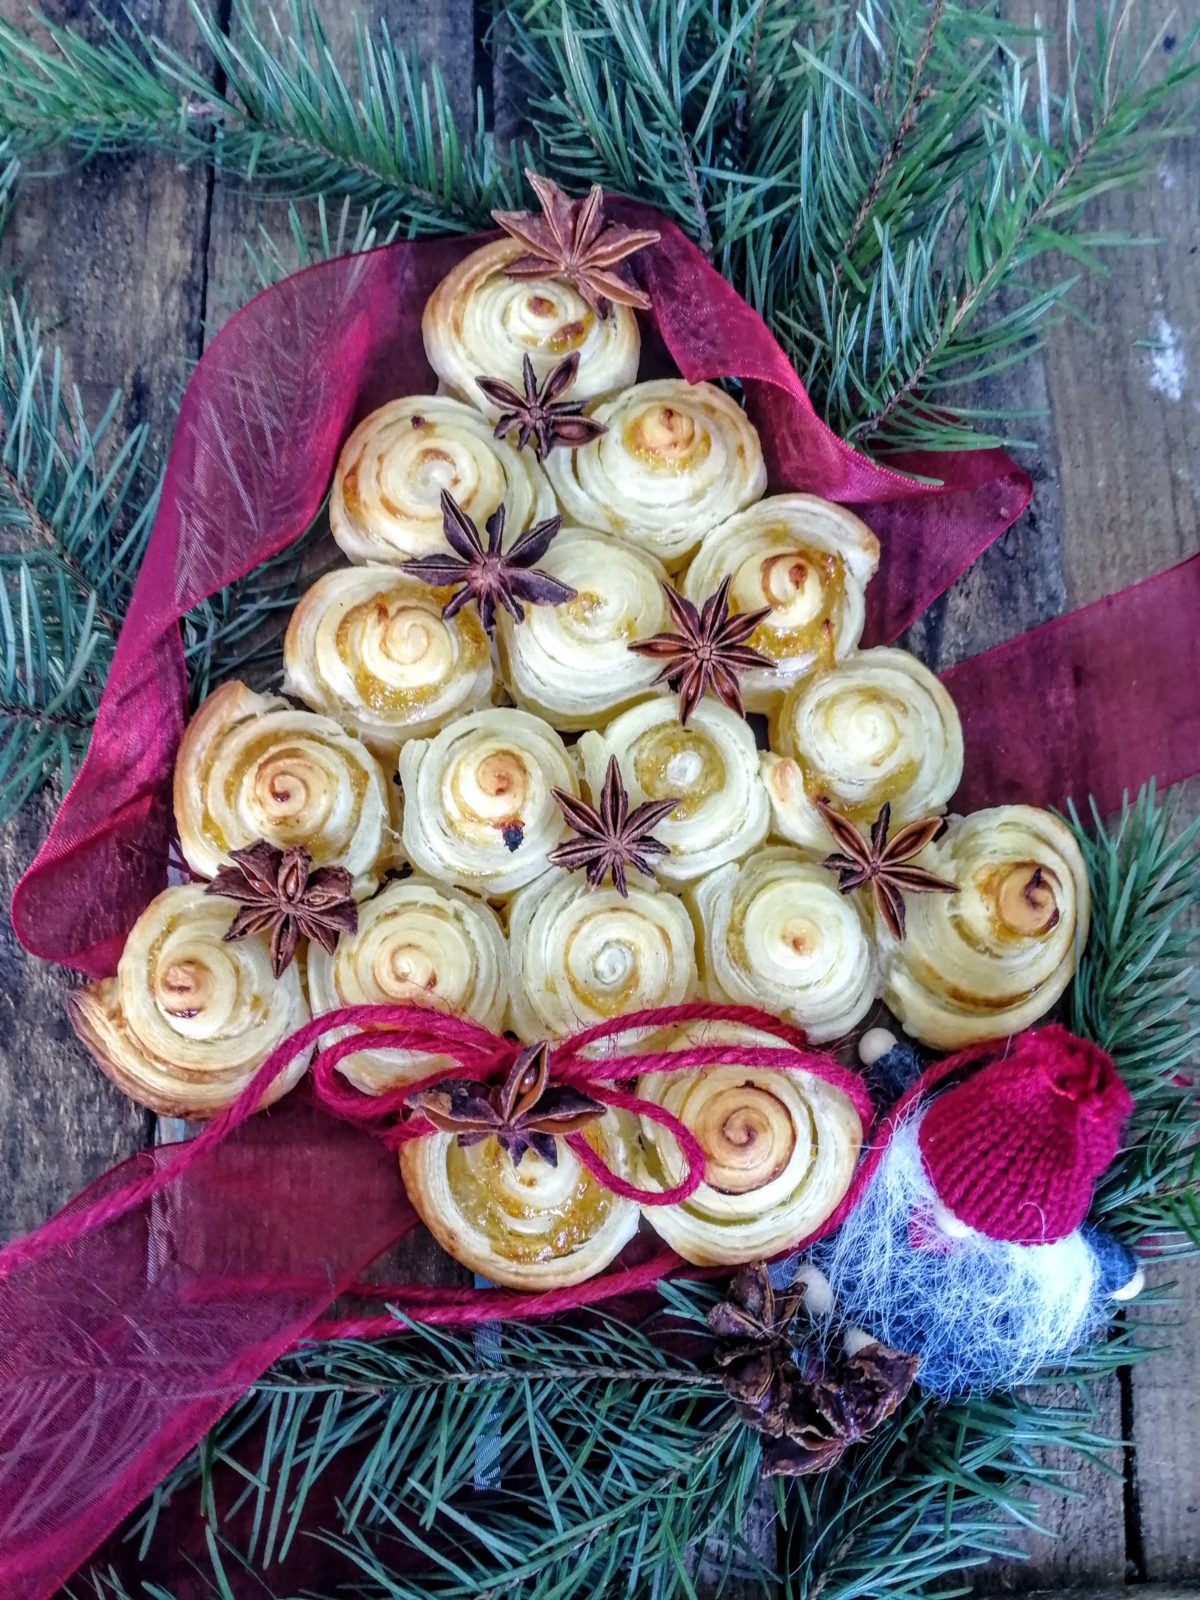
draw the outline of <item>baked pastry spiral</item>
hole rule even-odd
[[[403,849],[413,865],[435,879],[497,899],[509,895],[548,870],[547,855],[563,838],[568,829],[551,791],[556,787],[577,795],[579,783],[574,764],[557,732],[547,723],[523,710],[493,707],[460,718],[432,739],[407,742],[400,753],[399,773],[404,796]]]
[[[591,795],[599,796],[610,757],[616,755],[631,805],[677,797],[675,809],[654,828],[654,836],[668,846],[669,853],[656,859],[655,873],[670,884],[688,882],[751,852],[767,834],[771,811],[759,770],[759,757],[752,731],[743,719],[712,698],[699,701],[685,726],[679,723],[677,698],[673,696],[646,701],[618,716],[602,733],[583,733],[578,745]]]
[[[659,558],[669,570],[679,569],[706,532],[761,495],[767,480],[758,434],[736,402],[711,384],[665,379],[635,385],[592,409],[592,414],[608,431],[594,442],[571,451],[553,451],[546,468],[568,520],[617,534]]]
[[[962,729],[952,699],[934,675],[912,655],[899,649],[879,648],[859,652],[833,668],[793,687],[772,719],[772,752],[762,754],[762,771],[772,806],[775,833],[812,851],[827,851],[831,839],[813,801],[821,798],[862,827],[869,826],[885,802],[890,803],[893,827],[943,811],[961,778],[963,759]]]
[[[731,579],[730,598],[733,609],[745,613],[771,608],[748,642],[775,663],[775,670],[750,670],[740,677],[744,702],[750,711],[769,711],[794,682],[845,657],[858,646],[865,617],[864,590],[879,564],[879,543],[868,527],[845,508],[811,495],[785,493],[760,500],[706,533],[683,581],[682,593],[698,607],[727,578]]]
[[[635,314],[626,306],[613,304],[606,319],[598,318],[571,284],[552,278],[512,278],[504,269],[526,251],[516,239],[507,238],[485,246],[465,258],[441,282],[427,301],[421,322],[427,359],[447,390],[468,401],[494,422],[500,413],[477,386],[477,377],[499,378],[520,390],[523,358],[528,354],[539,383],[562,359],[577,350],[581,360],[570,398],[585,399],[611,394],[635,381],[640,353],[640,335]]]
[[[509,1024],[521,1039],[561,1038],[590,1024],[644,1008],[683,1003],[694,996],[696,977],[693,928],[683,904],[675,896],[631,883],[625,899],[613,887],[590,888],[583,876],[556,871],[554,876],[530,886],[514,899],[510,908],[509,937],[513,979]]]
[[[262,838],[279,847],[304,844],[316,866],[339,864],[351,872],[356,897],[371,893],[391,855],[394,837],[389,815],[390,785],[377,761],[364,746],[327,717],[293,708],[284,698],[256,693],[236,680],[222,685],[206,699],[186,728],[179,747],[174,776],[174,808],[182,852],[190,868],[202,877],[212,877],[231,852]]]
[[[359,1004],[420,1004],[468,1018],[499,1032],[508,1000],[509,968],[506,942],[496,914],[484,903],[455,889],[412,877],[389,883],[360,909],[356,933],[341,935],[332,956],[312,942],[308,948],[307,975],[310,1004],[314,1015]],[[452,1058],[415,1052],[364,1050],[341,1060],[338,1065],[347,1078],[366,1093],[377,1093],[452,1066]]]
[[[691,889],[703,938],[702,979],[707,998],[755,1006],[785,1018],[820,1043],[849,1032],[868,1010],[878,991],[878,970],[866,922],[853,899],[842,895],[833,874],[788,847],[773,846],[760,851],[746,863],[719,868]]]
[[[71,995],[70,1010],[75,1030],[101,1069],[126,1095],[162,1116],[210,1119],[235,1100],[273,1049],[310,1018],[298,968],[293,962],[277,980],[272,973],[268,937],[259,934],[224,943],[235,909],[227,900],[207,895],[202,884],[168,887],[151,902],[130,932],[115,976],[86,986]],[[307,1069],[307,1051],[272,1082],[261,1103],[270,1104],[292,1088]]]
[[[505,504],[510,539],[556,510],[549,484],[531,451],[519,453],[494,437],[486,420],[471,406],[449,396],[417,396],[394,400],[363,419],[344,445],[336,468],[330,502],[330,526],[334,538],[350,561],[398,564],[445,550],[440,494],[446,489],[480,529],[501,503]]]
[[[908,899],[906,939],[899,943],[882,934],[885,999],[909,1034],[935,1048],[952,1051],[981,1040],[1014,1034],[1029,1026],[1056,1003],[1073,975],[1088,932],[1090,900],[1085,864],[1069,827],[1053,814],[1033,807],[1012,804],[951,819],[942,838],[926,848],[918,860],[959,885],[954,896],[922,895]]]
[[[284,690],[358,735],[382,759],[393,767],[400,747],[407,739],[436,731],[456,716],[489,704],[494,681],[489,643],[475,611],[467,608],[449,620],[442,618],[442,594],[390,567],[374,565],[339,569],[325,574],[306,592],[291,616],[284,643]]]
[[[564,1140],[557,1140],[557,1164],[553,1167],[530,1150],[515,1165],[493,1136],[462,1148],[453,1134],[441,1132],[405,1143],[399,1160],[407,1194],[433,1237],[453,1257],[493,1282],[524,1290],[542,1290],[576,1284],[602,1271],[636,1232],[640,1210],[633,1201],[614,1195],[590,1174]],[[615,1114],[610,1112],[583,1133],[611,1169],[626,1177],[627,1140],[621,1136]]]
[[[519,626],[504,612],[497,619],[504,680],[516,703],[567,730],[590,728],[650,693],[660,664],[628,649],[630,641],[667,628],[668,616],[661,585],[667,574],[658,560],[624,541],[589,529],[563,528],[539,563],[539,568],[576,591],[575,598],[555,606],[531,606]]]
[[[692,1071],[653,1073],[639,1079],[636,1094],[665,1107],[696,1137],[705,1154],[705,1181],[681,1204],[644,1207],[643,1214],[672,1249],[695,1266],[723,1266],[763,1259],[790,1247],[819,1230],[843,1199],[851,1183],[864,1132],[858,1112],[843,1091],[809,1072],[724,1064]],[[665,1128],[643,1116],[636,1182],[646,1187],[671,1188],[683,1179],[686,1168],[674,1139]],[[758,1048],[778,1043],[773,1037],[740,1024],[713,1022],[686,1025],[654,1047],[671,1050],[729,1042]]]

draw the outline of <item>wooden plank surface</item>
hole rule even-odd
[[[1196,461],[1200,461],[1200,284],[1195,257],[1200,209],[1200,140],[1192,137],[1167,152],[1152,183],[1098,206],[1093,222],[1160,238],[1156,246],[1112,259],[1111,277],[1087,282],[1080,301],[1093,326],[1067,325],[1051,336],[1045,354],[1007,379],[1006,398],[1013,406],[1045,408],[1028,465],[1035,478],[1034,507],[913,631],[912,643],[934,665],[960,659],[1050,616],[1154,572],[1197,547]],[[186,361],[202,349],[204,324],[220,315],[210,284],[233,281],[241,270],[241,234],[258,211],[238,187],[158,161],[104,162],[24,192],[5,251],[5,265],[20,267],[68,355],[72,375],[98,408],[116,384],[126,389],[130,420],[148,418],[165,444]],[[1043,1507],[1057,1539],[1030,1543],[1031,1561],[975,1575],[979,1591],[1073,1587],[1089,1600],[1110,1600],[1130,1577],[1148,1600],[1197,1592],[1172,1583],[1200,1575],[1200,1455],[1194,1438],[1200,1377],[1192,1357],[1200,1334],[1200,1268],[1173,1269],[1181,1284],[1171,1335],[1177,1354],[1147,1364],[1102,1392],[1098,1428],[1112,1432],[1130,1422],[1138,1450],[1124,1478],[1088,1477],[1080,1501]],[[0,1049],[8,1069],[0,1074],[0,1237],[34,1226],[85,1181],[148,1137],[148,1120],[110,1088],[76,1047],[62,1016],[66,976],[21,956],[6,925],[0,936]],[[458,108],[468,110],[477,84],[477,22],[471,0],[358,0],[358,10],[442,63]],[[49,806],[34,807],[0,836],[0,881],[8,892],[46,825]],[[196,46],[183,8],[169,0],[137,0],[137,20],[188,48]],[[350,44],[349,7],[321,7],[342,57]],[[517,97],[503,75],[483,88],[507,118]],[[75,0],[57,0],[46,8],[54,18],[89,26]],[[1044,20],[1061,26],[1067,0],[1039,6]],[[25,0],[0,0],[0,15],[24,18]],[[1166,14],[1166,0],[1146,0],[1148,12]]]

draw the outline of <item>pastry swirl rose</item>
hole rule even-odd
[[[774,670],[750,670],[740,677],[744,701],[750,711],[769,711],[795,681],[845,658],[858,644],[865,620],[864,590],[879,564],[879,543],[863,522],[842,507],[808,494],[785,494],[761,499],[706,533],[684,579],[682,593],[698,607],[727,578],[731,579],[730,600],[734,610],[744,613],[769,608],[770,612],[747,642],[775,664]]]
[[[531,1150],[515,1165],[493,1136],[462,1149],[454,1135],[444,1132],[406,1142],[399,1158],[407,1195],[436,1240],[450,1255],[490,1280],[516,1289],[538,1290],[575,1284],[602,1272],[634,1234],[640,1210],[634,1202],[612,1194],[590,1174],[564,1140],[557,1140],[557,1165],[552,1167]],[[616,1116],[611,1112],[583,1133],[614,1172],[626,1177],[628,1140],[619,1135]]]
[[[1087,936],[1090,900],[1085,864],[1069,827],[1051,812],[1012,804],[951,819],[943,836],[924,851],[918,861],[957,883],[954,896],[919,895],[908,900],[906,938],[898,944],[883,933],[884,997],[906,1030],[921,1042],[949,1052],[981,1040],[1019,1033],[1056,1004],[1072,977]]]
[[[762,772],[772,806],[775,833],[812,851],[827,851],[831,838],[813,801],[821,798],[864,828],[870,825],[885,802],[890,803],[893,828],[943,810],[961,779],[963,760],[962,730],[953,701],[935,676],[912,655],[898,649],[878,648],[859,652],[833,668],[793,687],[772,719],[772,752],[761,755]]]
[[[686,726],[680,725],[676,696],[647,701],[620,715],[602,734],[584,733],[578,744],[592,796],[599,795],[610,756],[616,755],[631,806],[676,796],[676,808],[654,828],[654,836],[668,846],[668,854],[655,859],[655,874],[672,885],[696,879],[724,863],[741,858],[762,842],[770,822],[770,806],[761,780],[754,735],[744,720],[715,700],[705,699],[695,707]]]
[[[575,528],[562,530],[539,563],[539,568],[576,591],[575,598],[557,606],[529,606],[524,622],[517,626],[505,612],[497,617],[505,682],[517,703],[567,731],[591,727],[649,694],[660,664],[629,650],[630,641],[667,628],[667,610],[661,587],[667,573],[654,557],[608,534]]]
[[[235,909],[227,900],[207,895],[200,884],[167,888],[150,903],[129,934],[115,977],[87,985],[71,996],[71,1016],[75,1030],[99,1066],[126,1095],[161,1115],[202,1119],[216,1115],[237,1097],[272,1050],[310,1017],[296,963],[274,979],[267,935],[251,935],[232,943],[223,942]],[[273,1081],[262,1102],[268,1105],[292,1088],[308,1066],[306,1052]]]
[[[521,390],[523,357],[529,356],[539,383],[567,356],[578,351],[581,363],[569,397],[577,401],[610,394],[634,382],[640,354],[640,336],[635,315],[626,305],[612,305],[608,316],[600,320],[570,284],[553,278],[511,278],[504,269],[526,250],[518,240],[507,238],[485,246],[469,255],[442,280],[427,302],[421,325],[428,360],[445,387],[495,421],[499,414],[474,381],[480,376],[498,378]]]
[[[666,1108],[696,1137],[705,1155],[705,1180],[687,1200],[677,1205],[644,1207],[645,1217],[673,1250],[695,1265],[718,1266],[760,1260],[808,1238],[824,1224],[848,1191],[863,1138],[862,1121],[843,1091],[808,1072],[727,1065],[688,1071],[647,1074],[637,1082],[637,1094]],[[641,1139],[637,1181],[646,1187],[671,1188],[684,1177],[685,1166],[673,1137],[659,1124],[640,1118]],[[776,1043],[773,1037],[738,1023],[688,1024],[654,1048],[673,1049],[728,1042],[762,1048]]]
[[[474,408],[448,396],[414,396],[391,402],[363,419],[344,445],[337,465],[330,502],[330,526],[335,540],[352,562],[399,563],[445,551],[441,494],[446,489],[480,529],[500,504],[505,504],[509,539],[555,512],[551,486],[530,450],[520,453],[493,437],[490,425]]]
[[[188,725],[179,748],[174,777],[174,808],[183,854],[192,871],[211,878],[232,851],[262,838],[282,849],[298,843],[308,849],[315,865],[339,864],[351,872],[356,897],[371,893],[392,852],[393,836],[389,815],[390,785],[371,752],[329,718],[295,709],[281,697],[257,694],[242,683],[231,680],[208,696]]]
[[[706,532],[761,495],[767,481],[758,434],[736,402],[711,384],[666,379],[635,385],[592,409],[592,416],[606,426],[606,433],[585,447],[551,452],[546,467],[565,514],[571,521],[617,534],[660,559],[670,571],[682,566]]]
[[[460,718],[432,739],[406,743],[400,754],[399,773],[404,795],[403,848],[411,863],[432,878],[494,898],[508,896],[548,870],[547,853],[564,838],[568,829],[551,791],[555,788],[579,794],[577,771],[559,735],[544,721],[522,710],[495,707]]]
[[[485,903],[454,889],[412,877],[388,884],[360,908],[357,932],[341,936],[332,955],[310,942],[307,959],[308,994],[314,1015],[361,1004],[421,1004],[473,1020],[499,1032],[508,1000],[509,967],[506,943],[497,916]],[[366,1050],[346,1057],[337,1065],[347,1078],[366,1093],[377,1093],[454,1065],[452,1058],[411,1052]]]
[[[863,1017],[877,995],[878,973],[868,929],[853,898],[841,896],[835,875],[787,847],[768,847],[741,866],[727,865],[699,881],[692,890],[704,942],[702,972],[705,993],[709,999],[758,1006],[805,1030],[814,1041],[828,1041],[849,1032]]]
[[[291,616],[284,644],[284,690],[358,735],[382,759],[393,765],[401,745],[409,738],[435,732],[456,716],[488,704],[494,684],[489,645],[475,610],[465,609],[449,620],[442,618],[443,593],[386,565],[337,569],[323,576],[307,591]]]
[[[513,977],[509,1024],[522,1039],[561,1038],[585,1026],[643,1008],[682,1003],[694,996],[696,977],[693,928],[683,904],[674,896],[630,883],[627,899],[610,887],[591,889],[582,875],[560,873],[530,886],[514,899],[510,912],[509,935]]]

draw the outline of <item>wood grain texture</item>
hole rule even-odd
[[[164,161],[103,159],[46,181],[27,182],[4,240],[3,267],[20,272],[45,330],[64,350],[67,381],[78,384],[87,414],[94,422],[117,388],[126,396],[121,419],[127,426],[148,421],[160,451],[168,442],[188,360],[199,352],[208,180],[202,171],[185,172]],[[150,1119],[107,1083],[76,1042],[67,1022],[63,1003],[72,981],[65,972],[28,958],[19,950],[6,917],[0,939],[0,1023],[4,1069],[0,1074],[0,1159],[6,1182],[0,1186],[0,1240],[39,1224],[85,1183],[145,1143]],[[0,879],[6,906],[17,878],[41,842],[54,808],[48,796],[0,831]],[[184,8],[169,0],[139,0],[130,8],[141,26],[165,33],[179,48],[195,50],[195,35]],[[53,20],[98,32],[96,19],[72,0],[55,0],[41,9]],[[30,11],[25,0],[0,0],[0,16],[28,24]]]
[[[1171,1286],[1165,1303],[1139,1308],[1138,1321],[1147,1325],[1147,1341],[1164,1350],[1135,1369],[1132,1376],[1133,1419],[1132,1500],[1137,1512],[1140,1545],[1135,1552],[1139,1576],[1153,1580],[1200,1578],[1200,1450],[1196,1444],[1200,1417],[1200,1369],[1195,1358],[1200,1334],[1200,1261],[1193,1260],[1153,1269],[1150,1282]]]

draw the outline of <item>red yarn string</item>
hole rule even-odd
[[[612,1193],[644,1205],[671,1205],[686,1200],[704,1180],[704,1153],[698,1141],[677,1117],[655,1102],[615,1086],[613,1080],[631,1080],[651,1073],[693,1070],[722,1065],[811,1072],[846,1092],[865,1127],[870,1122],[871,1106],[861,1080],[827,1056],[809,1050],[803,1033],[754,1008],[697,1003],[646,1009],[594,1025],[549,1050],[550,1078],[583,1088],[603,1103],[653,1121],[668,1131],[678,1146],[686,1170],[680,1182],[667,1189],[645,1189],[616,1174],[581,1134],[566,1140],[584,1167]],[[508,1070],[521,1046],[474,1024],[420,1007],[372,1004],[328,1013],[318,1020],[328,1032],[347,1025],[366,1027],[321,1048],[310,1068],[317,1099],[337,1116],[362,1125],[378,1125],[403,1116],[414,1093],[455,1078],[494,1082]],[[723,1021],[754,1027],[781,1040],[780,1045],[746,1045],[731,1041],[692,1045],[686,1049],[585,1057],[582,1052],[600,1043],[695,1021]],[[359,1091],[334,1070],[341,1061],[364,1050],[417,1052],[451,1056],[456,1063],[376,1096]],[[382,1129],[379,1135],[391,1149],[436,1131],[429,1119],[411,1114]],[[294,1056],[285,1040],[262,1069],[279,1060],[281,1071]]]

